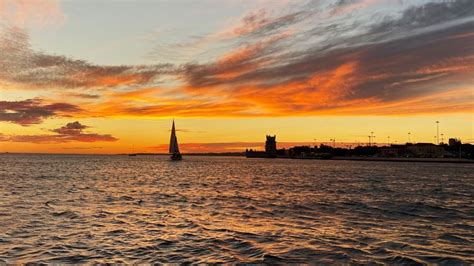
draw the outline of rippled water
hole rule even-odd
[[[167,157],[147,156],[11,155],[0,155],[0,262],[80,263],[105,262],[139,263],[144,262],[242,262],[287,263],[292,262],[337,263],[409,263],[474,264],[474,165],[418,163],[282,160],[205,157],[186,157],[182,162],[170,162]]]

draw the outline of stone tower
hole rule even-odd
[[[277,153],[276,140],[276,135],[272,136],[268,135],[266,137],[265,152],[268,157],[276,157]]]

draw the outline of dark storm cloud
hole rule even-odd
[[[41,123],[44,119],[52,117],[69,115],[71,114],[80,112],[81,110],[78,106],[66,103],[58,103],[46,104],[40,99],[27,99],[29,100],[17,101],[0,101],[0,121],[4,121],[18,124],[25,126]]]

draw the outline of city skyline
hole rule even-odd
[[[185,152],[225,152],[261,147],[265,134],[276,134],[278,143],[284,145],[342,142],[349,143],[369,143],[368,135],[374,134],[374,143],[441,142],[441,138],[458,138],[467,143],[474,142],[474,31],[474,3],[468,0],[446,1],[395,1],[373,0],[347,1],[282,1],[278,0],[244,1],[84,1],[0,1],[0,152],[103,153],[129,153],[133,145],[134,152],[163,152],[167,150],[171,120],[175,118],[181,148]]]

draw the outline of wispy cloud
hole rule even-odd
[[[347,14],[359,9],[365,8],[378,2],[380,2],[380,0],[339,0],[333,4],[333,8],[331,9],[330,14],[332,16],[339,16]]]
[[[4,121],[19,124],[23,126],[27,126],[40,123],[46,118],[62,116],[69,116],[75,113],[81,112],[81,109],[76,105],[65,103],[45,103],[40,99],[30,99],[22,101],[0,101],[0,121]]]
[[[18,142],[41,143],[56,143],[79,142],[113,142],[118,140],[118,139],[108,134],[104,134],[90,133],[83,131],[89,126],[83,125],[79,121],[69,123],[62,127],[55,129],[49,130],[56,134],[29,135],[0,135],[0,141]]]
[[[99,99],[101,96],[98,94],[79,93],[66,93],[68,94],[64,94],[69,97],[73,97],[83,99],[93,100],[94,99]]]
[[[369,10],[361,20],[348,17],[348,13],[340,9],[361,9],[377,3],[379,1],[339,1],[331,6],[334,17],[322,23],[308,23],[317,18],[320,9],[310,9],[292,14],[301,19],[288,20],[284,23],[272,24],[271,31],[259,31],[270,22],[261,11],[249,15],[242,27],[249,30],[240,35],[255,33],[250,43],[240,46],[213,62],[189,65],[184,70],[184,76],[189,85],[188,92],[222,97],[226,100],[239,102],[247,106],[257,106],[267,114],[317,114],[340,113],[341,107],[350,114],[358,111],[361,104],[376,109],[387,104],[437,94],[441,90],[448,91],[472,85],[474,68],[474,37],[470,34],[474,25],[474,5],[473,1],[460,0],[445,2],[436,2],[411,6],[402,10],[401,15],[387,16],[378,20],[377,12]],[[307,25],[303,29],[291,34],[291,38],[275,38],[280,34],[289,31],[295,25]],[[464,107],[445,110],[446,112],[469,111]],[[460,101],[459,107],[466,106],[466,101]],[[407,111],[403,107],[399,113]]]
[[[35,51],[30,47],[29,38],[27,34],[24,30],[17,27],[4,27],[0,29],[0,66],[0,84],[14,84],[19,85],[28,89],[61,88],[71,89],[76,88],[88,89],[93,88],[108,88],[124,86],[132,86],[148,84],[153,82],[160,76],[171,72],[171,68],[170,64],[154,65],[122,66],[103,66],[95,65],[83,60],[77,60],[63,56],[51,55]]]
[[[275,12],[265,8],[245,14],[226,28],[198,39],[192,48],[210,49],[220,42],[226,43],[224,52],[206,61],[190,62],[180,65],[171,64],[135,66],[102,66],[62,56],[52,55],[31,50],[26,32],[15,28],[4,31],[0,37],[0,49],[9,52],[0,54],[0,84],[15,84],[23,89],[94,89],[80,93],[71,91],[71,101],[94,116],[172,116],[203,117],[328,115],[401,115],[410,114],[472,112],[472,90],[474,67],[474,2],[469,0],[406,2],[359,0],[337,0],[331,1],[312,1]],[[2,113],[3,121],[21,121],[20,111],[13,110]],[[58,113],[37,115],[32,119],[24,119],[22,124],[39,123],[43,119]],[[159,84],[162,76],[170,77],[172,85]],[[177,45],[175,50],[187,49]]]

